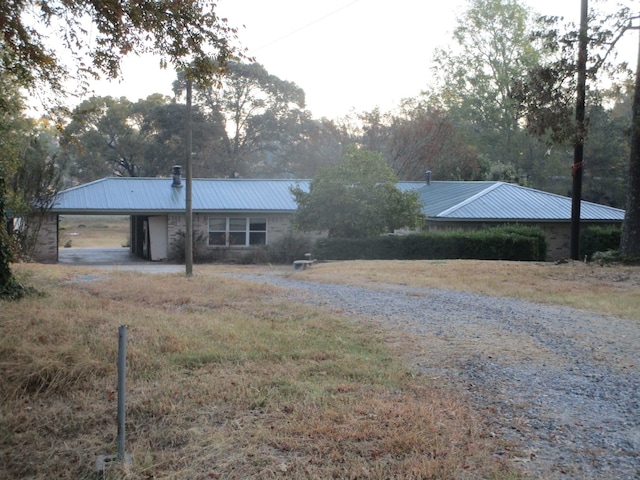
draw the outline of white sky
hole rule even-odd
[[[386,111],[396,106],[402,98],[417,96],[430,83],[432,54],[436,47],[443,47],[451,42],[451,34],[467,4],[466,0],[324,0],[218,0],[218,15],[227,18],[230,25],[239,28],[239,40],[249,53],[272,74],[295,83],[306,92],[307,107],[315,117],[338,118],[353,109],[357,111],[371,110],[377,106]],[[123,66],[124,79],[120,82],[101,81],[94,90],[97,95],[125,96],[134,102],[153,93],[171,94],[171,84],[175,77],[173,72],[159,70],[156,59],[134,57],[126,60]],[[581,0],[523,0],[537,13],[561,16],[578,23]],[[620,56],[634,65],[637,57],[637,33],[628,33]]]

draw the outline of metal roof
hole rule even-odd
[[[104,214],[167,213],[184,212],[186,207],[184,182],[181,188],[172,187],[172,178],[159,178],[122,177],[124,178],[106,178],[60,192],[52,211],[56,213],[76,214],[81,213]],[[309,181],[303,180],[256,180],[234,179],[194,179],[192,185],[192,211],[197,212],[232,211],[294,212],[297,206],[289,189],[298,185],[304,189],[308,189]]]
[[[481,221],[568,221],[571,217],[571,198],[565,197],[508,183],[483,181],[475,182],[433,181],[428,184],[424,182],[399,182],[398,187],[404,191],[412,190],[417,192],[424,206],[423,213],[429,218],[435,220]],[[107,178],[59,192],[53,213],[70,214],[144,214],[185,212],[185,187],[178,188],[172,187],[172,178]],[[310,180],[224,179],[193,179],[192,208],[194,212],[242,212],[293,213],[297,207],[289,188],[297,186],[308,192]],[[624,221],[624,210],[582,201],[581,206],[581,219],[593,221]]]
[[[424,182],[400,182],[399,187],[403,190],[415,190],[424,205],[423,212],[429,218],[434,219],[466,221],[567,221],[571,219],[571,198],[503,182],[457,182],[435,181],[428,184]],[[590,221],[624,221],[624,210],[585,201],[581,201],[581,220]]]

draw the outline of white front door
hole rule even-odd
[[[167,260],[168,252],[168,227],[167,216],[149,216],[150,261],[160,261]]]

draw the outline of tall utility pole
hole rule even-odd
[[[186,91],[186,112],[187,116],[186,121],[186,189],[185,196],[186,218],[185,249],[185,254],[186,276],[191,277],[193,273],[193,233],[192,210],[192,81],[187,78]]]
[[[588,31],[588,0],[582,0],[581,7],[578,60],[577,65],[577,97],[575,117],[576,123],[576,133],[574,149],[574,159],[572,169],[572,199],[570,254],[572,260],[579,260],[580,248],[579,242],[580,238],[581,196],[584,160],[585,114],[586,80],[586,74]]]

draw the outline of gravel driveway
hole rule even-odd
[[[291,299],[302,303],[324,307],[383,326],[389,333],[400,332],[403,349],[418,368],[436,381],[451,384],[466,391],[478,410],[486,412],[492,430],[490,434],[515,442],[520,446],[516,459],[532,478],[555,479],[640,479],[640,361],[637,357],[640,344],[640,326],[637,321],[593,314],[589,312],[550,306],[519,300],[442,290],[391,286],[368,288],[309,282],[274,274],[262,275],[239,274],[234,277],[277,285],[286,288]]]

